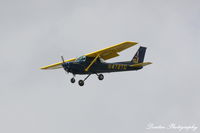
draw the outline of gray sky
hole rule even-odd
[[[64,133],[68,132],[73,133],[123,133],[121,132],[132,133],[136,132],[145,133],[152,133],[157,132],[154,130],[147,130],[147,124],[151,123],[165,125],[173,123],[184,125],[190,125],[194,124],[200,128],[199,85],[200,64],[199,59],[200,55],[199,51],[200,47],[200,2],[196,0],[105,0],[98,1],[93,0],[37,0],[33,1],[25,0],[16,1],[12,0],[0,0],[0,58],[1,62],[0,77],[1,82],[0,87],[0,132],[5,133]],[[84,87],[80,87],[76,84],[71,84],[69,80],[73,75],[65,75],[64,70],[48,71],[39,70],[40,67],[60,61],[60,56],[63,55],[66,59],[75,57],[125,41],[136,41],[140,44],[123,52],[120,57],[108,61],[117,61],[130,60],[133,56],[140,45],[148,47],[145,60],[153,62],[153,64],[146,67],[142,70],[135,72],[130,72],[106,74],[103,82],[99,81],[95,75],[91,76],[86,82]],[[160,130],[163,132],[178,132],[175,130]],[[82,79],[86,76],[77,76],[77,80]]]

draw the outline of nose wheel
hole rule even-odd
[[[71,83],[75,83],[75,78],[73,78],[75,77],[71,78]]]

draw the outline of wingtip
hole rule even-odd
[[[41,67],[38,69],[43,70],[47,69],[45,68],[47,67]]]
[[[138,44],[138,42],[128,41],[124,42],[127,43]]]

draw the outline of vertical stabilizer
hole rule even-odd
[[[132,62],[135,64],[138,63],[142,63],[144,60],[146,49],[146,47],[143,47],[141,46],[136,53],[131,61]]]

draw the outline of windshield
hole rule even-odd
[[[84,56],[80,56],[82,57],[78,57],[76,60],[76,62],[85,62],[86,61],[86,57]]]

